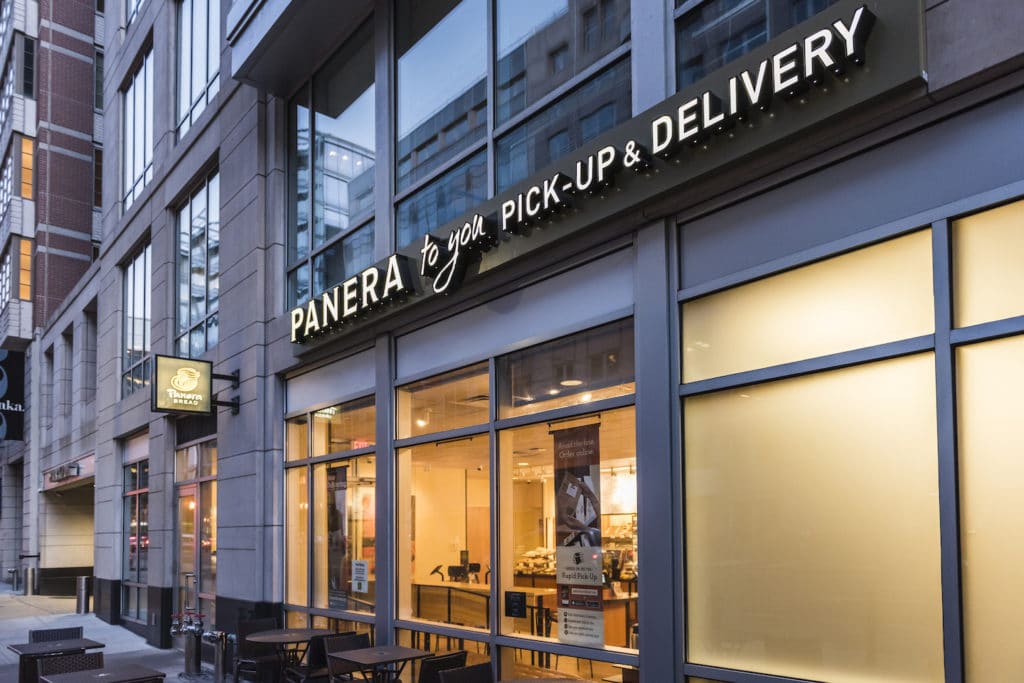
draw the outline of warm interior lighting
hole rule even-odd
[[[577,379],[566,379],[560,381],[559,384],[564,387],[574,387],[582,385],[584,381]]]

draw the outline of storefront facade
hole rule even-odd
[[[122,20],[126,39],[108,58],[111,121],[128,121],[124,101],[156,112],[155,142],[126,168],[110,164],[103,256],[77,297],[121,348],[97,344],[95,471],[97,613],[169,646],[171,614],[193,606],[215,627],[233,632],[246,617],[272,615],[289,625],[327,626],[492,664],[496,680],[537,675],[624,681],[976,681],[1024,676],[1011,635],[1021,602],[1014,540],[1020,532],[1012,384],[1021,367],[1024,315],[1015,293],[1024,241],[1024,84],[1014,2],[817,2],[449,0],[347,3],[343,17],[333,2],[146,2]],[[211,393],[238,401],[206,417],[149,411],[154,354],[206,359],[221,376]],[[181,42],[203,16],[213,28],[202,44]],[[115,124],[108,147],[120,149],[133,129]],[[983,32],[965,18],[1003,16]]]
[[[547,165],[530,136],[553,126],[527,122],[526,176],[517,174],[507,107],[501,2],[493,9],[495,64],[472,97],[453,100],[431,125],[457,127],[450,110],[494,111],[479,154],[461,138],[431,137],[404,122],[404,54],[417,55],[445,21],[396,10],[396,111],[378,93],[376,126],[396,125],[394,168],[375,171],[393,229],[381,231],[380,201],[352,210],[362,178],[347,181],[350,213],[340,241],[330,235],[330,140],[355,114],[334,102],[333,81],[370,86],[381,79],[346,46],[297,91],[289,106],[289,271],[287,328],[292,361],[285,373],[284,609],[288,623],[365,629],[430,649],[467,649],[471,661],[491,661],[502,678],[554,671],[597,680],[639,667],[643,680],[979,680],[1012,667],[990,635],[1007,628],[987,587],[1006,564],[992,555],[985,478],[1000,467],[967,439],[995,439],[984,368],[1011,367],[1012,340],[992,341],[1024,330],[998,300],[1016,265],[994,273],[994,260],[1021,222],[1019,150],[1020,104],[1012,95],[979,98],[954,113],[920,107],[927,85],[922,7],[824,2],[788,33],[716,68],[696,70],[681,41],[717,28],[713,6],[701,20],[685,2],[675,11],[677,95],[637,114],[649,83],[633,71],[633,115]],[[634,39],[608,51],[607,79],[640,48]],[[575,550],[594,545],[601,559],[590,585]],[[377,19],[352,33],[365,50],[383,35]],[[556,96],[585,98],[591,83],[572,79]],[[567,440],[590,460],[561,466]],[[403,38],[403,22],[440,21]],[[329,273],[329,260],[344,253],[345,266]],[[455,2],[449,22],[473,9]],[[571,484],[582,483],[594,500],[582,500]]]

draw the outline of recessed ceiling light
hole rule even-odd
[[[517,462],[518,466],[523,467],[529,466],[529,463],[524,461],[525,462]]]
[[[582,385],[584,381],[577,379],[566,379],[560,381],[560,385],[564,387],[574,387]]]
[[[560,394],[560,390],[556,389],[551,389],[546,393],[551,396],[555,396],[559,394]]]

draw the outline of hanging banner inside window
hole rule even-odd
[[[155,380],[152,385],[151,410],[161,412],[211,414],[213,405],[211,401],[212,385],[212,362],[156,355],[155,360]]]
[[[347,545],[346,530],[348,526],[347,512],[348,476],[348,466],[327,468],[327,534],[328,606],[333,609],[349,609],[349,582],[353,575],[347,571],[349,555]]]
[[[556,543],[556,574],[558,611],[557,628],[559,641],[570,644],[600,647],[604,645],[602,562],[602,544],[600,522],[600,470],[599,423],[553,431]]]
[[[24,353],[14,351],[0,350],[0,441],[24,441]]]

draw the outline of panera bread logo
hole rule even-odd
[[[170,379],[170,383],[173,388],[179,392],[193,392],[198,385],[201,372],[193,367],[184,367],[179,369],[175,375]]]
[[[152,409],[157,411],[195,413],[209,413],[212,408],[211,398],[212,366],[209,362],[163,356],[158,356],[156,366],[156,378],[152,400]]]

